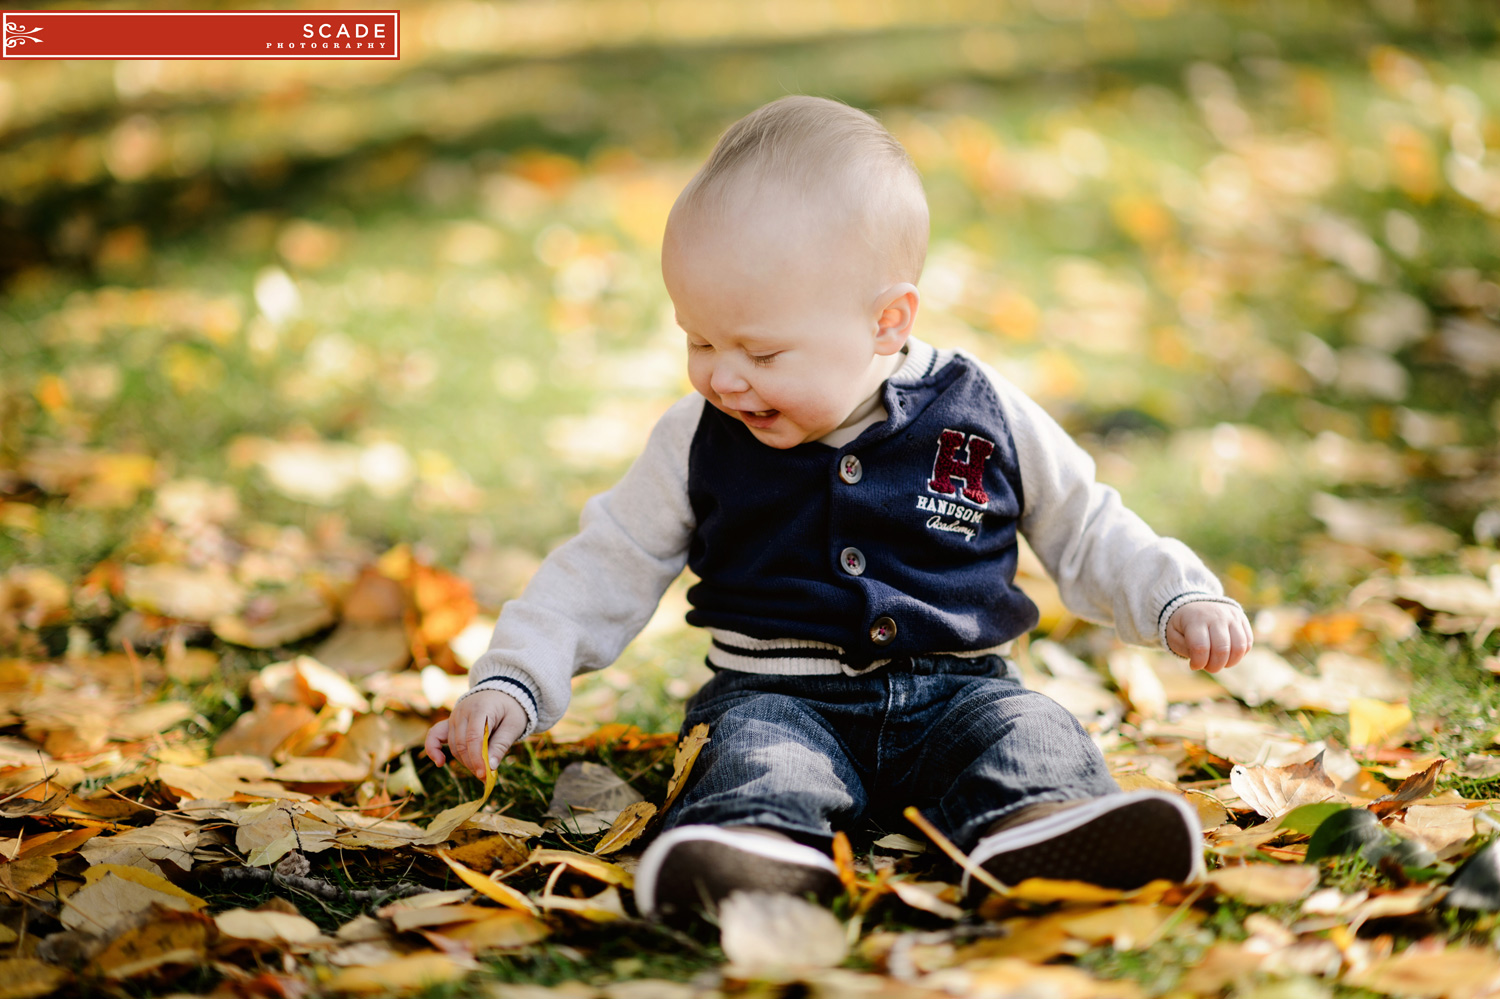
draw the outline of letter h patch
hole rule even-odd
[[[963,480],[963,496],[977,505],[984,506],[989,498],[983,487],[984,464],[995,448],[995,443],[977,435],[967,435],[967,460],[959,461],[958,451],[965,446],[966,436],[962,431],[945,429],[942,433],[931,479],[927,488],[934,492],[951,495],[957,491],[953,479]]]

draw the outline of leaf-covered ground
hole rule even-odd
[[[1500,860],[1487,847],[1500,823],[1500,403],[1500,38],[1484,3],[1190,4],[1169,0],[820,4],[562,2],[521,5],[447,2],[404,4],[400,63],[24,63],[0,79],[0,995],[864,996],[1482,996],[1500,991]],[[1183,793],[1203,817],[1209,879],[1120,896],[1075,885],[1028,883],[971,906],[957,896],[955,867],[917,827],[851,830],[841,856],[849,894],[829,911],[750,895],[688,932],[636,919],[629,872],[694,745],[676,745],[683,701],[704,678],[704,638],[684,627],[681,582],[619,665],[576,682],[573,708],[558,728],[519,747],[487,782],[431,767],[418,744],[454,700],[499,608],[638,449],[655,416],[689,386],[655,259],[665,210],[725,123],[784,92],[826,93],[878,111],[922,169],[935,219],[918,335],[992,361],[1080,436],[1133,509],[1202,552],[1255,620],[1258,650],[1236,669],[1210,678],[1070,617],[1035,564],[1022,566],[1044,622],[1016,652],[1030,683],[1065,703],[1093,732],[1122,785]]]

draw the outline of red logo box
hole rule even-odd
[[[66,11],[0,12],[4,59],[400,59],[399,11]]]

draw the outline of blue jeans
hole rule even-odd
[[[900,812],[913,804],[962,850],[970,851],[990,824],[1024,805],[1118,792],[1101,754],[1076,719],[1054,700],[1023,687],[1014,664],[997,655],[973,658],[938,655],[897,660],[865,675],[768,676],[720,669],[689,703],[683,731],[707,721],[711,739],[695,764],[688,787],[665,819],[664,828],[687,824],[752,825],[780,830],[799,841],[826,849],[833,831],[869,821],[885,829],[911,831]]]

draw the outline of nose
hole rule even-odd
[[[729,396],[748,391],[749,384],[732,360],[721,358],[716,359],[709,381],[710,386],[715,393],[721,396]]]

